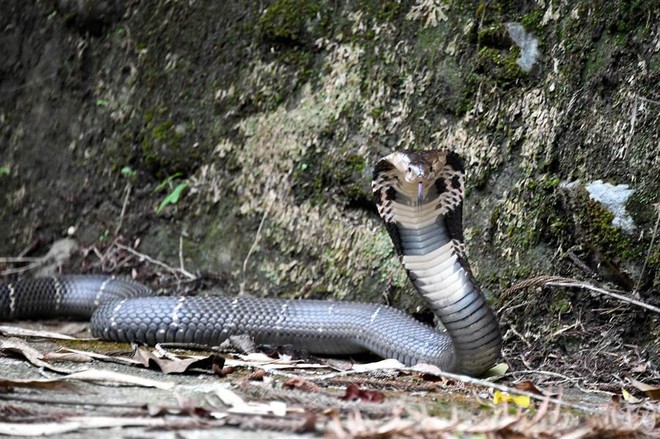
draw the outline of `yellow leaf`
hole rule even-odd
[[[628,402],[634,404],[639,403],[642,401],[640,399],[634,396],[627,391],[623,388],[622,389],[622,395],[624,400]]]
[[[529,407],[531,402],[529,396],[523,395],[511,395],[507,393],[502,392],[495,390],[493,397],[493,402],[496,404],[500,404],[504,402],[512,403],[519,407],[525,408]]]
[[[505,363],[500,363],[494,366],[486,372],[485,377],[496,377],[504,375],[507,371],[509,366]]]

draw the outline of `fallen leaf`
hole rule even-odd
[[[533,393],[539,395],[544,395],[544,393],[535,386],[532,382],[527,380],[528,381],[523,381],[516,384],[515,387],[516,389]]]
[[[60,378],[62,380],[76,380],[111,383],[116,384],[132,385],[144,387],[152,387],[164,390],[169,390],[173,388],[176,383],[159,380],[157,381],[111,371],[98,369],[92,369],[70,374]]]
[[[204,356],[191,356],[187,358],[176,359],[162,358],[154,354],[150,349],[139,347],[129,356],[121,356],[101,354],[93,352],[83,351],[65,348],[59,351],[90,357],[97,360],[130,365],[140,365],[146,368],[160,370],[167,374],[184,373],[194,368],[209,370],[214,367],[221,367],[224,361],[223,357],[217,354],[213,354]]]
[[[247,378],[248,380],[253,381],[263,381],[266,374],[266,372],[262,369],[256,369],[255,371],[250,374]]]
[[[312,382],[306,380],[301,377],[296,376],[296,377],[289,378],[285,380],[283,386],[290,389],[296,389],[301,390],[306,392],[315,393],[321,390],[319,386]]]
[[[163,390],[168,390],[174,388],[174,383],[163,381],[159,381],[151,380],[107,370],[95,369],[90,369],[54,378],[41,380],[4,380],[0,381],[0,386],[12,387],[24,387],[43,388],[50,389],[71,386],[63,381],[75,380],[97,382],[159,388]]]
[[[660,387],[656,386],[652,386],[639,381],[632,378],[628,378],[632,385],[641,391],[642,391],[651,399],[656,401],[660,399]]]
[[[0,434],[11,436],[43,436],[60,435],[64,433],[88,429],[112,428],[134,426],[162,427],[166,426],[166,420],[162,418],[141,417],[137,418],[121,417],[102,417],[104,416],[92,417],[76,416],[58,420],[57,422],[38,422],[34,423],[26,422],[15,423],[7,422],[0,422]]]
[[[511,395],[507,393],[495,390],[493,397],[493,402],[497,405],[504,403],[513,403],[519,407],[526,408],[530,406],[531,402],[529,396],[525,395]]]
[[[407,367],[397,360],[393,359],[386,359],[379,361],[370,363],[362,364],[354,364],[351,370],[358,372],[365,372],[377,370],[392,369],[396,369],[403,370]]]
[[[71,390],[75,388],[71,383],[67,383],[57,380],[44,380],[18,379],[12,380],[8,379],[0,380],[0,388],[9,389],[19,387],[23,388],[44,389],[51,390],[56,389],[61,390],[66,389]]]
[[[78,350],[69,348],[61,348],[56,352],[61,353],[66,353],[77,354],[82,356],[86,356],[93,359],[101,361],[108,362],[123,364],[134,366],[142,363],[131,358],[115,355],[110,355],[89,351]]]
[[[0,325],[0,333],[6,336],[34,337],[43,338],[53,339],[72,340],[76,340],[76,338],[71,336],[59,333],[49,331],[37,330],[33,330],[19,327]]]
[[[634,396],[626,390],[627,389],[622,388],[622,396],[624,400],[632,404],[636,404],[641,402],[642,400]]]
[[[94,359],[90,356],[82,353],[76,352],[48,352],[43,354],[43,359],[50,361],[64,361],[79,362],[79,363],[86,362],[90,362]]]
[[[416,372],[422,373],[424,379],[429,381],[433,381],[434,379],[433,377],[440,379],[444,379],[441,375],[442,371],[436,365],[425,364],[417,364],[411,367],[410,369]]]
[[[484,377],[496,377],[505,375],[507,373],[509,366],[505,363],[499,363],[494,366],[490,369],[484,374]]]
[[[365,402],[377,403],[381,403],[384,399],[384,394],[380,392],[376,391],[368,390],[363,390],[359,388],[356,384],[349,384],[346,389],[346,393],[341,399],[348,401],[354,401],[359,400]]]
[[[0,339],[0,352],[7,354],[18,354],[35,366],[61,373],[72,373],[72,369],[55,366],[43,360],[43,356],[44,354],[31,346],[24,341],[16,338],[10,338],[6,339]]]
[[[214,364],[213,368],[212,369],[215,375],[220,376],[218,377],[223,377],[227,376],[231,374],[235,371],[235,367],[223,367],[221,366],[219,367]]]
[[[255,415],[265,415],[272,414],[276,416],[286,416],[287,407],[286,403],[279,401],[272,401],[268,403],[260,403],[246,402],[237,394],[231,390],[225,387],[221,387],[216,389],[215,393],[225,405],[229,407],[228,411],[232,413]]]

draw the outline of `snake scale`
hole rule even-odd
[[[381,304],[365,303],[210,296],[200,297],[155,297],[148,287],[128,279],[97,275],[86,276],[70,275],[48,278],[23,279],[13,283],[0,284],[0,320],[63,316],[90,318],[93,336],[116,341],[138,341],[153,345],[160,342],[182,342],[217,345],[232,335],[247,334],[260,344],[290,344],[317,354],[350,354],[369,351],[386,358],[395,358],[407,365],[422,363],[435,364],[443,370],[473,375],[483,374],[500,356],[501,338],[497,321],[471,272],[464,250],[462,222],[462,209],[465,173],[462,161],[456,153],[445,150],[395,152],[379,160],[374,168],[372,186],[375,203],[411,281],[445,327],[447,332],[439,332],[396,309]]]

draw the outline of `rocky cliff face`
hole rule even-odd
[[[639,291],[642,298],[658,302],[660,247],[655,240],[660,186],[659,14],[652,2],[570,2],[548,1],[456,2],[435,0],[319,2],[309,0],[156,2],[68,1],[26,3],[8,0],[0,21],[0,197],[1,253],[17,254],[37,239],[44,250],[51,241],[71,233],[83,246],[101,245],[116,235],[141,242],[141,252],[176,262],[180,244],[188,268],[218,270],[228,278],[228,289],[273,294],[378,300],[383,294],[414,308],[418,303],[401,293],[410,288],[370,202],[370,168],[378,158],[397,148],[453,148],[465,157],[469,172],[465,230],[473,268],[497,304],[511,299],[500,291],[518,280],[538,275],[561,275],[606,282],[626,291]],[[585,186],[595,180],[626,185],[635,192],[623,202],[634,224],[626,231],[615,225],[609,206],[591,198]],[[562,293],[530,298],[539,313],[572,311],[574,297]],[[621,336],[642,324],[651,343],[659,337],[657,318],[637,313]]]

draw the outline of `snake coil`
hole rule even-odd
[[[474,279],[465,255],[462,224],[462,207],[465,179],[462,159],[450,150],[396,152],[378,161],[374,168],[372,185],[375,202],[401,260],[414,286],[446,328],[446,332],[438,332],[396,309],[380,304],[302,300],[266,299],[247,297],[155,297],[149,288],[131,280],[107,276],[66,276],[30,279],[0,285],[0,320],[60,316],[91,317],[91,330],[94,336],[115,341],[138,341],[150,344],[162,342],[182,342],[217,345],[232,335],[248,333],[257,343],[290,344],[320,354],[351,354],[367,350],[386,358],[395,358],[407,365],[422,363],[435,364],[443,370],[474,375],[482,374],[492,366],[500,355],[501,337],[495,316]]]

